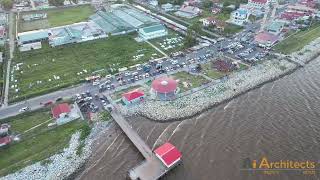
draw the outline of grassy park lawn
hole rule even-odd
[[[218,79],[226,75],[228,73],[219,72],[219,71],[214,69],[211,67],[211,63],[206,63],[208,64],[203,64],[202,67],[202,73],[209,77],[213,79]]]
[[[306,45],[317,38],[320,37],[320,24],[315,24],[317,25],[314,25],[308,30],[301,31],[294,34],[293,34],[284,40],[277,44],[274,48],[277,52],[283,53],[285,54],[289,54],[293,52],[298,51],[304,47]]]
[[[86,21],[90,15],[94,14],[94,9],[89,5],[84,5],[80,6],[74,7],[55,9],[50,9],[45,11],[29,12],[22,12],[19,17],[18,24],[18,31],[21,32],[42,29],[59,26],[71,24],[79,22]],[[35,13],[47,13],[47,19],[42,19],[26,22],[22,21],[22,16],[25,14],[32,14]]]
[[[146,43],[138,43],[133,39],[134,35],[126,35],[122,36],[113,36],[109,38],[92,41],[76,44],[71,44],[63,46],[59,46],[54,48],[49,47],[46,43],[42,43],[43,45],[42,49],[25,52],[17,52],[14,61],[13,66],[20,64],[19,68],[13,67],[15,69],[13,78],[11,78],[10,87],[10,101],[16,101],[53,91],[58,89],[76,84],[84,80],[84,78],[90,76],[94,71],[101,70],[105,73],[104,69],[114,69],[113,73],[116,73],[118,68],[130,66],[136,64],[145,62],[153,58],[161,57],[157,51],[153,47]]]
[[[224,29],[225,30],[220,33],[223,35],[230,35],[235,34],[243,30],[243,27],[241,26],[236,25],[228,23],[226,23],[226,25]]]
[[[117,91],[111,94],[111,98],[114,100],[118,100],[118,99],[122,98],[122,94],[126,93],[133,90],[138,89],[138,88],[143,90],[143,87],[139,85],[134,85],[136,86],[128,87],[128,88]]]
[[[205,77],[193,75],[186,72],[179,72],[175,74],[173,74],[173,78],[180,81],[178,85],[180,89],[181,92],[184,92],[200,86],[209,82],[210,81],[204,78]]]
[[[56,9],[48,11],[48,21],[50,26],[52,27],[66,25],[83,21],[87,20],[89,16],[93,14],[94,12],[94,10],[92,6],[88,5],[84,5],[82,6],[72,7],[70,8]]]
[[[7,174],[12,173],[24,167],[39,161],[41,161],[63,150],[63,148],[67,147],[72,134],[78,130],[84,129],[87,125],[85,121],[76,120],[74,121],[58,127],[50,128],[46,125],[38,127],[34,130],[27,133],[21,135],[21,139],[19,142],[15,142],[4,148],[0,149],[0,176],[3,176]],[[19,116],[4,120],[11,124],[12,130],[14,132],[22,132],[34,125],[39,124],[48,120],[49,116],[49,112],[45,110],[40,110],[42,111],[30,112],[25,115],[19,115]]]
[[[184,38],[183,36],[173,31],[168,29],[168,35],[163,37],[158,38],[150,40],[150,42],[164,52],[168,54],[179,51],[183,48]]]
[[[6,122],[10,124],[11,125],[11,129],[14,133],[18,133],[19,134],[23,133],[27,130],[42,123],[46,122],[52,118],[50,114],[49,109],[41,109],[41,110],[34,112],[27,112],[14,117],[8,118],[0,121],[2,122]]]

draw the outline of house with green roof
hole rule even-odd
[[[165,36],[169,33],[168,32],[165,26],[161,24],[157,24],[157,25],[150,26],[142,28],[141,27],[138,31],[139,35],[142,39],[147,40],[156,38],[160,37]]]
[[[280,34],[285,25],[285,23],[280,21],[274,21],[267,26],[267,30],[268,32],[276,35]]]

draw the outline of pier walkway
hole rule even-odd
[[[141,138],[137,133],[123,117],[114,106],[113,111],[112,109],[111,115],[124,132],[140,152],[144,157],[145,159],[142,163],[138,165],[129,171],[129,177],[134,180],[138,179],[143,180],[155,180],[159,178],[165,174],[169,170],[155,155],[150,148]]]

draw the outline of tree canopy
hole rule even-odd
[[[13,5],[13,1],[11,0],[1,0],[1,5],[2,5],[4,9],[9,10],[11,9]]]

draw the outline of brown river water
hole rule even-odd
[[[251,91],[227,103],[215,107],[199,116],[187,120],[167,123],[158,123],[139,117],[129,119],[133,126],[150,147],[156,147],[167,141],[177,146],[183,153],[183,163],[168,174],[162,179],[173,180],[255,180],[264,179],[289,180],[320,179],[320,78],[320,57],[290,75],[276,81],[266,84],[259,88]],[[96,144],[95,151],[91,159],[84,168],[83,172],[79,173],[77,179],[118,180],[126,179],[128,170],[142,161],[142,157],[129,140],[114,123],[108,133]],[[252,171],[247,169],[244,162],[258,160],[265,156],[269,161],[289,160],[294,161],[314,161],[319,169],[314,172],[293,170],[263,171]],[[303,173],[312,173],[307,175]]]

